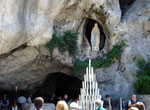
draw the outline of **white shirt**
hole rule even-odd
[[[131,98],[128,103],[128,105],[129,105],[133,104],[131,103]],[[132,99],[135,103],[137,101]]]
[[[17,100],[17,102],[23,104],[27,102],[25,97],[24,96],[20,96]]]

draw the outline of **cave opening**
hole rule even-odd
[[[122,16],[125,14],[130,7],[131,5],[132,7],[132,4],[136,1],[134,0],[119,0],[121,12]]]
[[[82,85],[82,81],[79,78],[67,75],[66,74],[57,72],[58,73],[52,73],[47,76],[44,82],[40,87],[36,88],[36,90],[33,95],[35,97],[36,97],[40,96],[44,98],[45,102],[49,103],[50,102],[50,98],[54,96],[53,95],[55,96],[53,104],[54,103],[56,104],[58,100],[58,96],[59,98],[61,95],[62,99],[64,95],[67,94],[68,96],[68,98],[74,98],[74,99],[78,98],[78,97],[80,93],[80,89]]]
[[[102,50],[104,48],[106,37],[104,32],[103,29],[102,25],[97,22],[96,20],[90,19],[89,18],[86,20],[85,31],[85,35],[88,40],[88,41],[91,47],[91,33],[95,23],[99,24],[98,25],[98,26],[100,33],[100,39],[99,50]]]

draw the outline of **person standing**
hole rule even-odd
[[[130,107],[134,107],[134,103],[135,104],[139,101],[136,99],[136,95],[134,94],[133,94],[131,99],[129,100],[128,105],[129,109]]]
[[[42,97],[37,97],[36,99],[35,97],[34,103],[35,109],[33,110],[43,110],[44,100]]]
[[[56,110],[68,110],[68,106],[66,102],[64,101],[59,101],[56,106]]]
[[[2,101],[2,110],[8,110],[9,100],[10,99],[8,99],[6,94],[4,94]]]
[[[106,110],[106,109],[102,107],[102,101],[99,99],[98,98],[95,102],[96,108],[96,110]]]
[[[77,103],[75,99],[72,99],[72,101],[69,106],[70,110],[78,110],[82,108],[83,107],[80,107]]]
[[[64,101],[67,103],[68,103],[68,96],[69,95],[65,94],[63,100]]]
[[[126,108],[125,101],[126,100],[122,99],[122,109],[125,110]]]
[[[110,96],[108,95],[104,96],[107,98],[104,100],[104,105],[102,106],[106,109],[109,109],[109,102]]]
[[[12,110],[17,110],[16,98],[14,97],[13,97],[11,102]]]
[[[17,100],[20,110],[23,110],[23,107],[24,105],[27,101],[25,97],[24,96],[20,96]]]

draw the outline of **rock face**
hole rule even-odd
[[[0,78],[1,88],[10,89],[17,84],[20,86],[20,89],[32,90],[34,88],[38,85],[42,84],[48,74],[57,72],[61,72],[69,75],[73,75],[73,65],[72,61],[76,58],[83,60],[90,58],[90,53],[91,47],[85,35],[86,23],[88,22],[87,19],[92,19],[96,21],[101,25],[104,31],[106,38],[106,42],[104,48],[101,50],[107,53],[112,47],[115,44],[125,39],[127,45],[124,49],[122,55],[121,61],[119,67],[116,61],[110,68],[106,69],[98,69],[94,71],[97,73],[97,78],[101,92],[102,96],[109,94],[117,99],[117,98],[122,97],[126,99],[134,92],[134,87],[133,85],[137,78],[135,72],[136,72],[135,59],[140,56],[142,56],[146,59],[149,54],[150,48],[150,8],[150,4],[149,0],[137,0],[129,7],[127,9],[123,16],[120,8],[119,0],[87,0],[68,0],[8,0],[1,0],[0,3],[0,55]],[[78,41],[79,55],[70,56],[67,52],[62,56],[56,48],[51,55],[48,51],[44,46],[52,37],[52,33],[56,32],[62,34],[67,29],[79,32]],[[97,13],[98,9],[102,13],[100,14]]]
[[[2,88],[7,89],[11,89],[16,85],[18,85],[20,89],[26,90],[30,90],[34,88],[38,85],[43,84],[47,75],[51,73],[59,72],[65,73],[69,75],[73,72],[70,71],[72,70],[60,64],[55,61],[55,62],[51,59],[49,59],[49,56],[45,56],[42,52],[42,54],[39,54],[43,51],[43,47],[42,49],[38,49],[31,47],[27,47],[25,48],[12,53],[8,56],[3,56],[5,57],[1,58],[0,63],[1,77],[0,82],[2,86]],[[47,52],[49,53],[48,50]],[[45,52],[46,54],[46,51]]]
[[[149,110],[150,108],[150,102],[149,104],[150,100],[150,95],[138,95],[138,99],[142,101],[146,106],[146,109]]]

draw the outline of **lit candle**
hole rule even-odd
[[[90,110],[92,110],[92,101],[90,104]]]
[[[90,69],[92,69],[91,72],[91,76],[93,82],[93,67]]]
[[[96,74],[94,74],[94,81],[96,81]]]
[[[89,83],[87,81],[86,83],[87,88],[86,86],[87,90],[89,87]]]
[[[85,88],[84,83],[84,81],[82,81],[82,88],[84,89]]]
[[[91,66],[91,59],[89,59],[89,70]]]
[[[91,60],[89,60],[89,81],[91,78],[90,74],[91,72]]]
[[[95,87],[94,84],[95,86],[95,81],[93,81],[93,95],[95,94],[94,91]]]
[[[95,106],[95,100],[94,103],[94,110],[96,109]]]
[[[84,75],[84,81],[86,81],[86,75]]]
[[[98,97],[99,95],[99,88],[98,90]]]
[[[89,70],[89,74],[88,72],[89,80],[90,82],[91,80],[90,69]]]
[[[94,83],[96,83],[95,88],[95,95],[97,95],[97,82]]]
[[[86,69],[86,73],[87,79],[86,80],[88,83],[88,66]]]
[[[92,88],[92,82],[90,80],[90,91]]]
[[[87,107],[87,100],[88,102],[87,97],[86,95],[86,106],[85,110],[89,107]]]
[[[84,101],[82,108],[84,109],[85,107],[85,103]]]
[[[84,82],[84,86],[86,89],[86,79]],[[85,77],[86,77],[86,76],[85,75]]]
[[[86,94],[88,97],[88,89],[86,89]]]
[[[90,97],[91,95],[91,88],[90,90]]]

